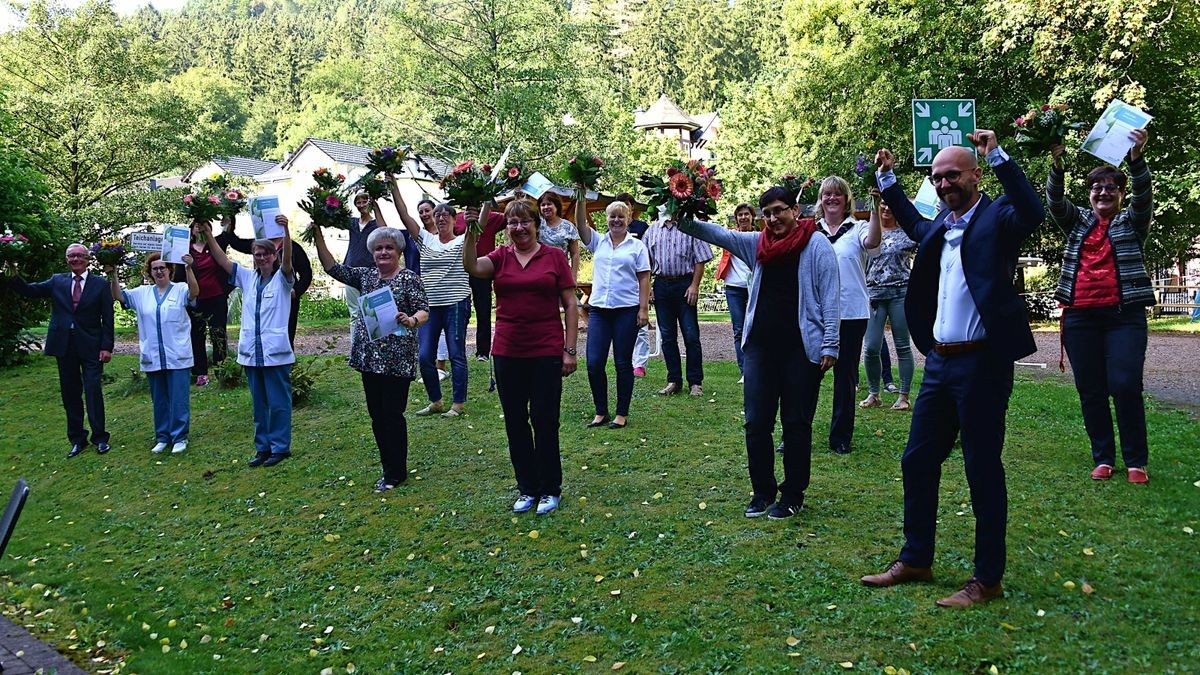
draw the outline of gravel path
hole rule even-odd
[[[1146,391],[1161,401],[1179,405],[1200,413],[1200,335],[1158,332],[1150,334],[1144,375]],[[1058,371],[1059,347],[1059,332],[1035,332],[1038,351],[1022,362],[1044,364],[1045,368],[1033,366],[1018,366],[1018,370],[1070,382],[1071,378],[1070,362],[1066,361],[1066,374]],[[703,346],[706,360],[733,360],[732,328],[729,323],[715,322],[700,323]],[[307,355],[317,354],[323,349],[327,338],[339,335],[345,336],[338,342],[337,351],[345,355],[349,349],[348,331],[343,333],[326,330],[297,336],[297,348],[299,353]],[[121,354],[137,354],[137,340],[125,340],[118,343],[116,351]],[[468,329],[468,354],[473,353],[474,327]],[[923,356],[914,349],[918,367],[923,365]],[[231,350],[237,341],[231,337]],[[584,339],[581,334],[581,347]]]

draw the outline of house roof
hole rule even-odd
[[[276,166],[275,162],[240,156],[219,157],[213,156],[210,161],[223,171],[234,176],[255,177],[267,172]],[[184,174],[180,179],[185,183],[189,183],[201,167],[198,167]]]
[[[285,170],[289,168],[295,159],[303,150],[307,146],[311,145],[330,157],[333,161],[354,166],[366,166],[370,147],[310,137],[279,167]],[[433,179],[441,179],[449,173],[452,167],[450,163],[442,159],[422,154],[415,151],[410,151],[409,159],[414,160],[417,164],[420,172]]]
[[[700,128],[701,124],[679,108],[673,101],[663,94],[647,111],[635,114],[634,129],[657,128],[681,128],[692,130]]]

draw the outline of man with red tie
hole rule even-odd
[[[84,245],[76,243],[66,248],[66,262],[70,273],[59,273],[44,281],[29,283],[16,274],[8,284],[15,293],[32,298],[49,298],[52,303],[52,311],[44,348],[45,354],[57,357],[62,402],[67,416],[68,438],[72,444],[67,458],[80,454],[88,445],[88,436],[83,424],[85,399],[91,438],[99,454],[107,453],[110,448],[105,422],[101,380],[103,365],[111,359],[114,342],[114,309],[108,279],[88,272],[90,253]]]

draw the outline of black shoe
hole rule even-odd
[[[252,467],[258,467],[264,464],[271,456],[270,454],[266,453],[257,453],[254,458],[247,462],[247,466]]]
[[[595,428],[605,426],[609,424],[610,419],[606,415],[600,420],[591,422],[586,425],[586,428]]]
[[[71,458],[76,456],[83,452],[87,447],[87,443],[77,443],[73,444],[71,450],[67,453],[66,457]]]
[[[803,508],[802,503],[793,503],[782,499],[774,505],[767,514],[769,519],[774,520],[780,520],[789,518],[800,512]]]
[[[836,454],[842,455],[851,454],[851,447],[849,443],[839,443],[831,446],[831,451]]]
[[[784,443],[781,441],[778,445],[775,450],[776,453],[781,455],[784,454]]]
[[[280,463],[291,456],[289,454],[271,454],[262,464],[263,467],[271,467]]]
[[[745,511],[745,517],[750,518],[756,518],[765,514],[771,506],[771,503],[765,498],[754,496]]]
[[[97,443],[97,453],[102,455],[110,451],[111,448],[109,443],[105,442]]]
[[[626,424],[618,423],[614,421],[608,424],[608,428],[613,429],[622,429],[626,427]]]

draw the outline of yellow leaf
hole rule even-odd
[[[1194,529],[1188,526],[1184,526],[1182,529],[1184,533],[1188,534],[1189,535],[1193,535],[1194,533]]]
[[[173,619],[172,619],[168,621],[168,626],[169,628],[173,628],[177,626],[177,620]]]
[[[170,652],[171,648],[169,645],[162,645],[161,649],[164,654]]]
[[[1094,551],[1092,548],[1088,547],[1083,549],[1083,554],[1087,556],[1092,556],[1094,555]]]
[[[356,672],[356,667],[354,663],[351,662],[346,665],[346,671],[348,674],[352,674]]]
[[[486,652],[481,652],[483,653],[478,654],[476,658],[477,660],[482,659],[486,656]]]
[[[1075,588],[1075,584],[1073,581],[1069,580],[1063,583],[1063,587],[1069,590],[1071,590]]]
[[[201,644],[208,644],[212,640],[211,636],[206,634],[206,635],[202,636],[201,640]]]
[[[415,554],[411,553],[406,556],[406,560],[411,561],[415,559]]]
[[[324,540],[331,543],[336,541],[339,537],[334,534],[324,534]]]
[[[586,662],[592,663],[597,661],[597,658],[593,655],[588,655],[582,658]]]
[[[618,596],[621,594],[621,590],[617,589],[613,589],[615,590],[610,591],[610,595],[614,596]]]
[[[521,653],[523,649],[521,645],[517,644],[514,648],[511,653],[514,655]]]
[[[617,661],[619,662],[614,662],[611,668],[612,671],[620,670],[625,664],[625,662]]]
[[[999,675],[999,671],[996,665],[992,664],[989,668],[989,672],[993,675]]]
[[[882,671],[887,675],[896,675],[897,671],[894,666],[888,665]]]
[[[316,649],[309,649],[308,653],[310,657],[316,657],[319,655],[319,651]]]
[[[653,499],[657,500],[662,498],[663,497],[663,493],[659,492],[657,492],[653,495]]]
[[[539,536],[539,531],[537,530],[532,530],[528,533],[528,537],[532,539],[537,539]]]
[[[844,669],[850,669],[854,668],[854,663],[849,661],[845,661],[838,664]]]
[[[705,502],[700,502],[697,507],[701,510],[706,510],[707,506]]]
[[[596,575],[594,578],[594,582],[598,583],[602,581],[605,577],[602,575]]]
[[[830,604],[826,606],[827,611],[828,610],[833,610],[837,608],[837,604]]]
[[[1006,630],[1013,631],[1017,630],[1017,627],[1009,623],[1003,622],[999,625]]]
[[[1046,613],[1045,614],[1045,610],[1041,609],[1038,609],[1036,615],[1039,617],[1044,617]]]
[[[632,613],[630,617],[630,622],[633,623],[638,619],[638,615],[636,613]]]
[[[485,633],[490,635],[494,633],[495,629],[495,625],[491,625],[487,627],[486,627],[484,631]]]
[[[794,647],[800,643],[799,639],[793,636],[786,637],[786,644],[791,647]]]
[[[1064,537],[1068,537],[1070,536],[1066,531],[1059,529],[1058,534]]]
[[[1094,588],[1090,584],[1085,582],[1081,587],[1081,591],[1085,594],[1091,595],[1094,591]]]

